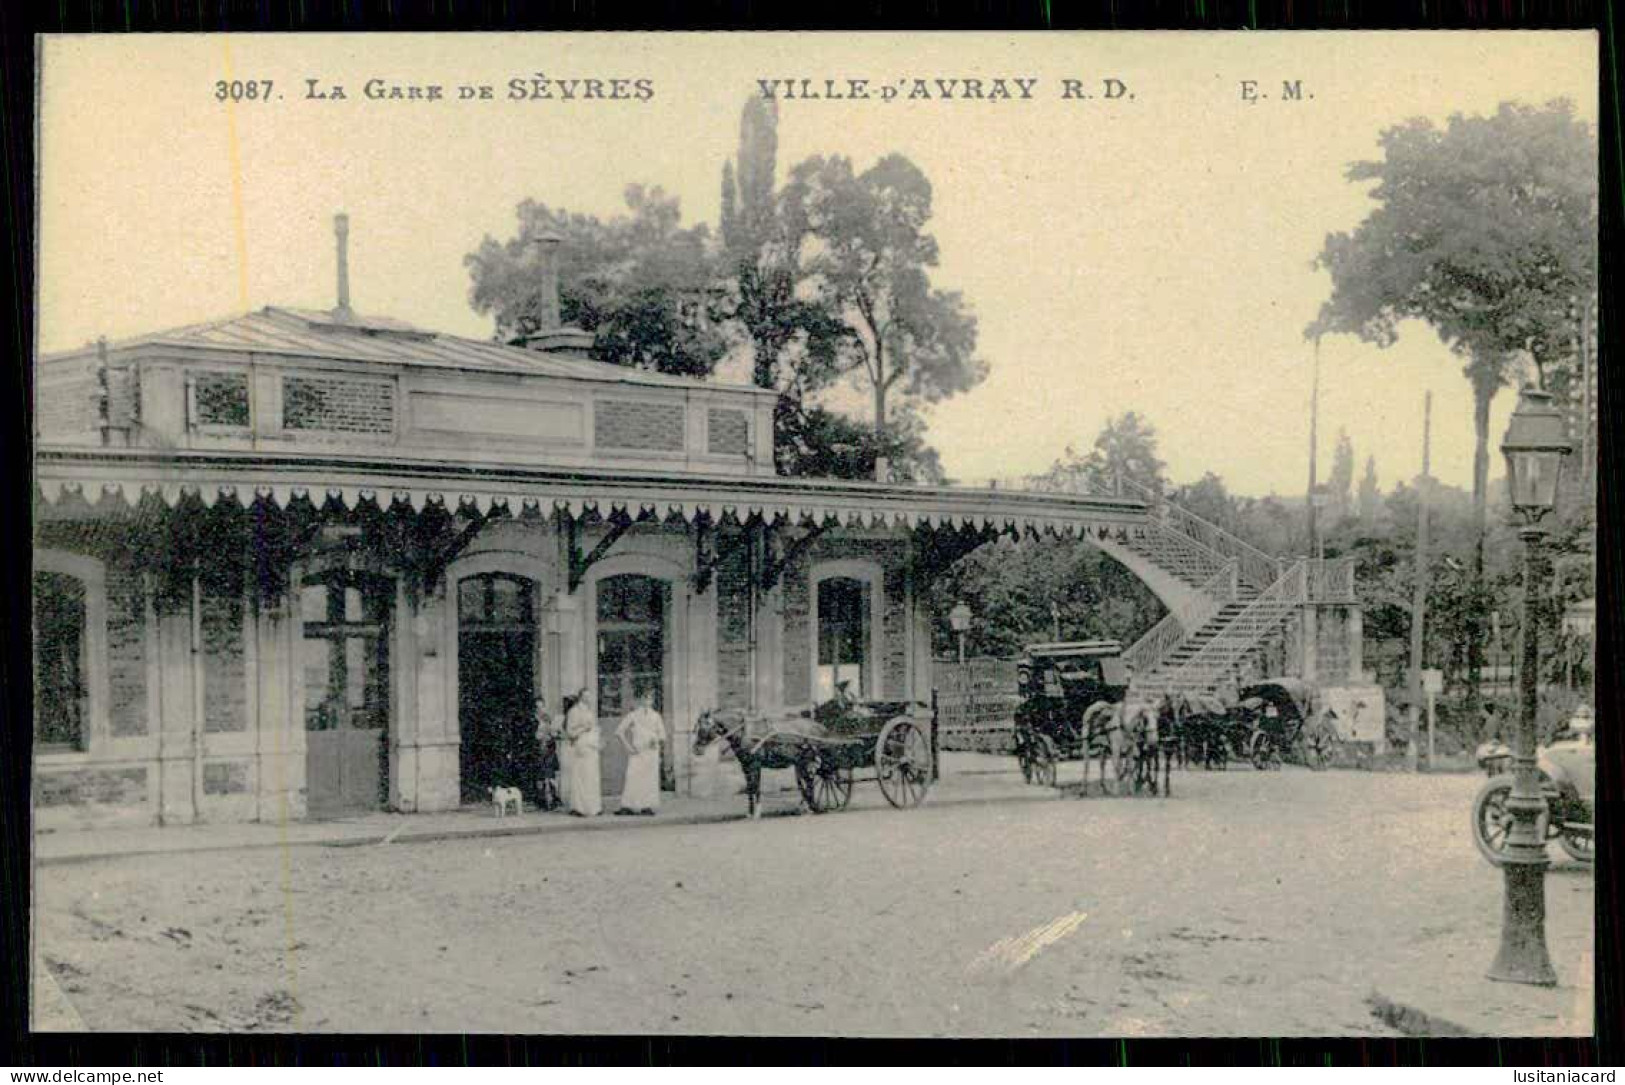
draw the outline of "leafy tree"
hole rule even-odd
[[[846,157],[813,157],[795,167],[781,197],[781,228],[797,258],[798,292],[841,320],[844,329],[831,354],[813,359],[831,363],[834,375],[854,375],[871,389],[876,440],[884,444],[893,396],[913,404],[934,402],[971,388],[985,377],[986,365],[975,356],[976,322],[961,295],[932,288],[928,270],[938,264],[938,243],[924,228],[931,215],[932,186],[909,159],[893,153],[858,175]]]
[[[1575,333],[1573,302],[1592,293],[1596,272],[1596,143],[1589,126],[1574,117],[1571,104],[1560,100],[1540,109],[1507,103],[1492,117],[1453,116],[1442,130],[1421,117],[1386,130],[1380,138],[1384,159],[1352,163],[1346,174],[1352,182],[1376,181],[1372,194],[1378,205],[1353,233],[1329,234],[1316,263],[1332,274],[1333,293],[1305,334],[1350,333],[1384,348],[1397,341],[1398,323],[1409,318],[1425,321],[1463,358],[1475,395],[1475,501],[1481,511],[1487,494],[1489,402],[1512,373],[1516,357],[1527,355],[1541,371],[1562,357]]]
[[[1078,492],[1103,494],[1113,492],[1119,477],[1159,494],[1165,490],[1164,463],[1158,455],[1156,430],[1154,425],[1134,411],[1129,411],[1107,422],[1099,433],[1089,454],[1081,457],[1071,445],[1049,470],[1034,480],[1043,487]]]
[[[532,238],[551,233],[559,236],[559,308],[564,322],[594,333],[593,357],[607,362],[685,376],[708,377],[725,352],[726,344],[708,311],[712,276],[708,230],[702,225],[683,229],[678,200],[657,187],[630,185],[624,195],[629,214],[606,221],[527,200],[518,205],[519,230],[504,243],[487,236],[465,260],[473,280],[471,302],[477,312],[495,314],[497,338],[507,340],[542,329],[541,268]]]
[[[1340,429],[1334,452],[1330,476],[1327,484],[1330,497],[1330,522],[1335,524],[1349,515],[1353,506],[1352,499],[1352,489],[1354,469],[1354,449],[1346,430]]]
[[[1367,532],[1375,528],[1381,505],[1381,497],[1378,485],[1374,456],[1368,455],[1363,476],[1359,484],[1357,496],[1357,507],[1361,528]]]
[[[1493,117],[1452,116],[1443,130],[1418,117],[1381,134],[1382,160],[1355,162],[1346,171],[1351,182],[1376,181],[1371,193],[1378,206],[1352,233],[1329,234],[1316,264],[1332,273],[1332,295],[1305,334],[1349,333],[1385,348],[1395,342],[1401,320],[1424,320],[1464,361],[1474,396],[1475,455],[1473,497],[1480,538],[1486,530],[1490,407],[1496,392],[1513,377],[1521,359],[1531,360],[1538,375],[1562,363],[1576,334],[1577,305],[1592,296],[1596,279],[1596,141],[1591,129],[1575,117],[1570,102],[1558,101],[1539,109],[1505,102]],[[1474,689],[1483,629],[1475,625],[1472,641]],[[1482,540],[1474,559],[1475,575],[1482,576]]]

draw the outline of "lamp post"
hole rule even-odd
[[[1539,521],[1554,508],[1563,458],[1571,451],[1561,414],[1545,390],[1525,386],[1502,443],[1511,506],[1521,520],[1519,533],[1524,545],[1523,590],[1523,628],[1519,682],[1520,707],[1513,742],[1513,787],[1506,806],[1512,820],[1502,861],[1504,888],[1502,932],[1499,950],[1487,976],[1492,980],[1549,986],[1557,983],[1545,940],[1545,874],[1548,864],[1540,821],[1547,808],[1539,783],[1536,755],[1536,727],[1539,624],[1537,618],[1540,550],[1546,531]]]
[[[965,662],[965,636],[971,625],[972,619],[972,613],[969,607],[963,602],[959,602],[951,610],[949,616],[950,626],[957,635],[959,664],[963,666]]]

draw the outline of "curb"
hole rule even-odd
[[[607,832],[720,823],[749,820],[743,810],[723,812],[696,812],[657,820],[605,817],[601,819],[574,819],[518,825],[495,824],[458,828],[413,830],[408,826],[396,826],[390,830],[328,839],[270,840],[201,845],[194,847],[128,849],[55,856],[35,856],[35,867],[58,866],[120,858],[310,847],[350,848],[419,842],[546,835],[581,831]],[[937,799],[931,806],[985,805],[1042,801],[1066,797],[1057,790],[1020,794]],[[802,816],[803,810],[795,805],[760,811],[760,819]]]

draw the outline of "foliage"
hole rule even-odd
[[[813,157],[795,166],[780,200],[781,233],[794,257],[798,290],[844,324],[844,331],[827,356],[810,355],[808,361],[830,366],[813,378],[858,376],[873,392],[876,438],[884,440],[891,396],[913,403],[930,403],[966,390],[983,380],[987,365],[975,356],[976,322],[961,294],[933,289],[928,271],[939,263],[937,242],[925,229],[931,215],[932,186],[918,167],[901,155],[890,154],[859,175],[845,156]]]
[[[1334,524],[1348,517],[1351,513],[1353,506],[1352,490],[1355,458],[1352,442],[1346,431],[1340,429],[1334,452],[1331,471],[1327,484],[1330,501],[1328,508],[1328,522]]]
[[[498,339],[509,340],[541,329],[543,277],[532,239],[548,233],[559,235],[559,306],[563,322],[594,333],[593,357],[606,362],[685,376],[708,377],[725,352],[726,343],[708,311],[713,273],[706,227],[682,228],[679,202],[659,188],[630,185],[624,195],[629,214],[605,220],[525,200],[518,207],[519,229],[504,243],[487,236],[465,260],[473,280],[471,303],[476,311],[495,315]]]
[[[1356,498],[1358,516],[1362,530],[1370,531],[1375,529],[1381,507],[1381,497],[1379,489],[1374,456],[1368,455]]]
[[[1074,492],[1101,494],[1112,493],[1119,477],[1157,493],[1162,493],[1166,485],[1164,474],[1165,465],[1157,453],[1157,433],[1154,425],[1133,410],[1108,421],[1098,435],[1089,453],[1085,457],[1068,445],[1063,457],[1035,480],[1041,487]]]
[[[1384,159],[1352,163],[1346,175],[1352,182],[1376,181],[1371,194],[1379,206],[1351,233],[1329,234],[1316,264],[1332,273],[1333,293],[1305,334],[1350,333],[1384,348],[1396,341],[1399,322],[1412,318],[1426,321],[1466,362],[1466,373],[1474,388],[1478,445],[1474,492],[1482,520],[1486,497],[1488,409],[1496,391],[1513,375],[1516,359],[1527,355],[1539,370],[1563,361],[1575,332],[1575,303],[1593,292],[1596,273],[1596,141],[1589,127],[1574,117],[1571,104],[1560,100],[1540,109],[1505,102],[1493,117],[1452,116],[1443,130],[1421,117],[1386,130],[1380,138]]]

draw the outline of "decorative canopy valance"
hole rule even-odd
[[[36,486],[48,507],[81,500],[94,509],[106,502],[129,507],[154,496],[173,507],[189,496],[210,507],[223,500],[247,506],[263,500],[282,508],[307,501],[319,509],[335,502],[350,510],[361,506],[460,509],[484,517],[499,509],[513,516],[566,514],[573,519],[588,517],[724,522],[753,520],[889,528],[941,527],[1079,536],[1126,532],[1147,523],[1147,506],[1134,500],[1019,491],[815,479],[565,472],[507,464],[471,465],[311,456],[253,456],[173,451],[40,449],[36,462]]]

